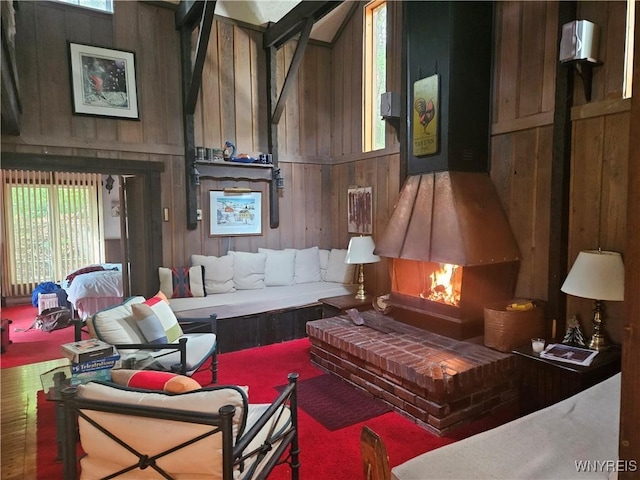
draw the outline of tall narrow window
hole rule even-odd
[[[3,283],[6,287],[2,294],[9,296],[29,295],[38,284],[47,281],[59,282],[74,270],[83,266],[102,262],[104,258],[100,188],[101,178],[99,174],[83,174],[2,170],[4,197],[5,261],[3,265]]]
[[[626,34],[625,55],[623,89],[623,98],[629,98],[632,96],[634,45],[635,21],[635,0],[627,0],[627,13]]]
[[[381,118],[379,110],[381,94],[386,91],[386,57],[387,35],[387,14],[386,1],[376,1],[367,5],[365,9],[365,19],[364,78],[364,97],[363,102],[364,108],[363,135],[364,143],[363,147],[364,151],[371,151],[385,148],[385,121]]]

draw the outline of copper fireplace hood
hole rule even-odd
[[[519,266],[519,253],[516,241],[491,180],[486,173],[476,172],[442,171],[408,177],[385,231],[376,242],[375,254],[390,258],[391,291],[386,302],[394,309],[389,314],[397,320],[457,339],[471,338],[482,334],[484,323],[484,306],[513,297]],[[456,272],[449,282],[440,282],[439,272]],[[440,270],[448,265],[455,268]]]
[[[408,177],[403,187],[398,201],[382,236],[376,239],[376,254],[384,257],[467,266],[476,266],[519,261],[519,252],[516,241],[490,177],[485,173],[471,172],[443,171],[422,174]]]

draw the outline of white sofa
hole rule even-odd
[[[316,303],[322,298],[355,293],[355,266],[344,263],[347,250],[341,249],[326,250],[313,247],[304,249],[286,249],[278,250],[259,248],[257,252],[231,252],[221,257],[197,255],[192,255],[190,277],[192,276],[190,292],[195,296],[176,298],[174,292],[181,291],[175,287],[179,281],[169,268],[160,268],[161,291],[168,297],[170,305],[178,318],[206,317],[212,313],[217,314],[218,320],[245,316],[278,310],[300,307]],[[192,267],[201,267],[204,272],[203,292],[197,280],[199,270]]]

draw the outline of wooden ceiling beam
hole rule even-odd
[[[278,124],[285,106],[286,100],[302,60],[304,52],[306,48],[314,21],[310,16],[306,22],[303,28],[293,57],[279,97],[272,116],[271,122],[274,124]]]
[[[314,23],[329,13],[335,8],[341,4],[343,0],[337,1],[302,1],[279,21],[269,26],[263,37],[263,48],[268,48],[272,47],[279,48],[294,36],[302,31],[307,23],[307,19],[312,18]]]
[[[183,130],[185,154],[186,225],[188,230],[193,230],[197,228],[197,187],[194,176],[195,164],[195,122],[194,115],[202,80],[202,73],[213,23],[216,0],[186,0],[181,2],[179,7],[175,14],[176,29],[180,31],[181,49],[183,108]],[[195,57],[192,61],[192,46],[191,39],[193,30],[199,25],[199,29]]]
[[[194,114],[198,95],[202,81],[202,72],[206,57],[209,40],[213,22],[216,3],[215,1],[205,1],[204,10],[201,18],[198,38],[196,48],[195,57],[191,71],[191,75],[189,80],[189,86],[185,102],[185,113]]]
[[[204,2],[201,0],[181,0],[175,14],[175,23],[176,29],[181,29],[184,27],[193,28],[200,20],[202,16],[202,12],[204,9]]]

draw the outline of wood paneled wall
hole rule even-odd
[[[265,212],[263,236],[216,238],[208,237],[208,191],[238,184],[267,193],[266,182],[203,179],[199,199],[204,219],[195,231],[186,231],[179,38],[172,11],[147,2],[118,2],[113,16],[50,2],[24,2],[17,16],[17,55],[23,104],[23,132],[20,137],[2,136],[2,150],[39,153],[162,161],[166,165],[158,208],[169,209],[169,221],[163,223],[163,262],[168,265],[185,264],[193,253],[220,255],[231,249],[255,251],[260,246],[272,248],[319,246],[347,248],[349,236],[346,230],[346,191],[350,185],[373,186],[375,200],[374,237],[383,230],[401,185],[401,163],[395,131],[388,125],[385,151],[362,153],[362,4],[332,45],[309,44],[277,130],[281,166],[286,186],[280,193],[280,228],[271,230]],[[522,256],[517,295],[545,299],[547,294],[549,220],[552,209],[549,198],[551,165],[558,6],[557,2],[496,2],[496,29],[491,156],[491,173],[517,238]],[[624,12],[624,2],[582,2],[578,4],[579,16],[601,25],[601,66],[594,68],[593,100],[586,104],[580,81],[576,80],[574,96],[570,236],[568,254],[571,262],[580,249],[600,246],[624,252],[628,123],[628,101],[621,101]],[[212,32],[196,116],[196,144],[219,148],[226,139],[235,140],[239,152],[254,153],[267,151],[266,70],[261,31],[217,18]],[[141,118],[139,122],[72,115],[66,41],[120,48],[136,52]],[[401,91],[401,2],[389,2],[388,91]],[[367,267],[368,289],[379,294],[388,291],[387,267],[382,263]],[[296,44],[293,40],[278,51],[278,80],[283,84]],[[579,313],[589,332],[590,303],[569,298],[568,314]],[[609,329],[614,340],[620,339],[622,305],[611,304]]]
[[[558,38],[557,33],[558,4],[554,2],[497,2],[496,7],[496,36],[493,119],[491,146],[491,175],[500,195],[520,248],[522,259],[516,292],[517,296],[547,299],[550,215],[555,206],[550,204],[551,169],[553,141],[553,117]],[[575,78],[572,124],[569,244],[569,268],[580,250],[599,247],[625,252],[626,185],[629,102],[621,100],[624,45],[625,2],[580,2],[578,17],[587,19],[601,26],[601,58],[605,64],[594,69],[592,100],[586,105],[581,79]],[[567,316],[578,315],[587,334],[591,333],[592,301],[568,297]],[[622,331],[622,303],[608,305],[608,330],[614,340],[620,342]]]
[[[18,137],[2,136],[2,148],[26,152],[40,152],[76,155],[147,159],[152,155],[182,154],[180,79],[179,69],[166,66],[179,64],[179,40],[173,25],[173,11],[135,2],[116,2],[114,16],[53,2],[24,2],[16,15],[16,53],[19,72],[22,107],[22,134]],[[133,51],[136,55],[137,86],[140,109],[140,121],[133,121],[73,115],[71,97],[67,42],[79,43]]]

